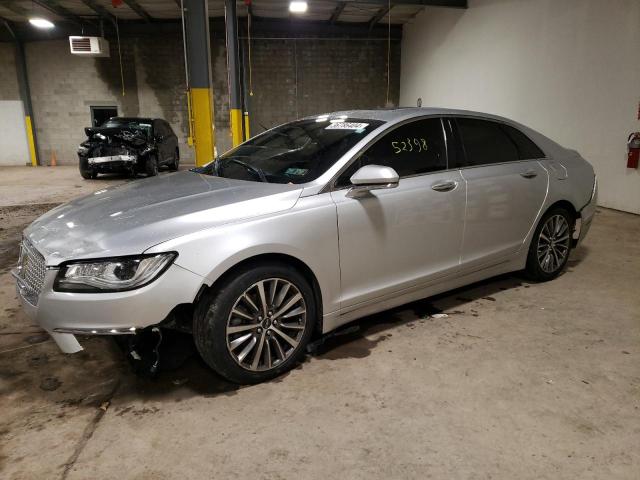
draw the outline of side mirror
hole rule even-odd
[[[351,177],[350,181],[354,186],[347,192],[347,197],[353,198],[372,190],[396,188],[399,182],[399,176],[393,168],[385,166],[375,165],[366,165],[357,170]]]

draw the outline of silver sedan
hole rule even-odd
[[[414,108],[379,111],[348,111],[310,117],[273,128],[232,149],[204,167],[102,190],[49,211],[25,229],[19,262],[14,272],[24,308],[69,353],[82,349],[74,335],[138,335],[151,329],[178,328],[191,330],[200,355],[214,370],[234,382],[253,383],[273,378],[297,364],[312,336],[323,334],[357,318],[507,272],[522,270],[538,282],[553,279],[565,268],[571,249],[585,236],[595,213],[597,187],[593,168],[579,154],[522,125],[500,117],[465,111]]]

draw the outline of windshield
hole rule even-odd
[[[148,136],[151,134],[152,126],[151,121],[143,119],[121,118],[111,118],[102,124],[101,127],[110,128],[125,128],[134,130],[140,130]]]
[[[311,181],[319,177],[345,153],[369,133],[381,125],[382,121],[340,117],[331,120],[325,115],[316,119],[300,120],[283,125],[270,130],[221,155],[216,161],[200,168],[193,169],[195,172],[242,180],[299,184]]]

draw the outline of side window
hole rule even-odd
[[[500,125],[517,147],[520,160],[524,160],[544,158],[545,155],[540,148],[523,133],[519,130],[511,126],[502,124],[504,125]]]
[[[166,136],[171,136],[173,135],[173,131],[169,123],[163,120],[162,122],[161,122]]]
[[[165,134],[160,121],[159,120],[155,120],[154,122],[153,120],[153,126],[154,134],[156,137],[161,135],[164,136]]]
[[[441,119],[432,118],[412,122],[401,126],[389,132],[379,139],[354,162],[340,177],[336,183],[338,187],[350,185],[349,179],[360,167],[371,164],[387,166],[394,168],[400,177],[404,177],[446,169],[447,165],[446,154]]]
[[[515,161],[519,160],[519,153],[515,144],[507,134],[500,124],[495,122],[470,118],[457,118],[456,122],[466,155],[466,166],[474,166]]]

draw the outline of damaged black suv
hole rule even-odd
[[[149,176],[157,175],[159,167],[166,166],[171,170],[178,170],[180,157],[179,153],[178,140],[169,123],[162,119],[123,117],[113,117],[98,127],[85,127],[85,133],[88,138],[78,147],[79,167],[81,176],[86,179],[95,179],[99,173],[123,172],[135,177],[139,173],[145,173]]]

